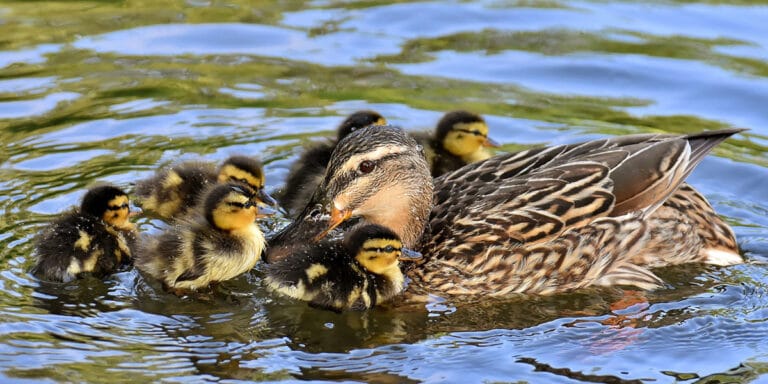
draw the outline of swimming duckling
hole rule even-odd
[[[365,310],[389,300],[404,290],[404,277],[399,266],[398,260],[415,260],[421,258],[420,254],[403,247],[402,243],[393,231],[378,225],[366,225],[356,228],[346,235],[343,242],[328,240],[304,249],[293,257],[267,266],[265,281],[270,288],[285,295],[301,300],[307,301],[313,306],[336,311],[349,310]]]
[[[322,184],[301,216],[271,239],[267,262],[294,258],[287,244],[319,240],[352,218],[359,223],[382,225],[394,231],[405,245],[422,253],[425,259],[407,272],[413,287],[437,294],[494,296],[514,293],[549,294],[595,285],[631,285],[643,289],[655,289],[663,282],[647,268],[692,262],[731,265],[743,262],[731,230],[699,195],[688,191],[681,183],[714,147],[742,129],[728,129],[685,135],[640,134],[502,154],[432,179],[418,145],[405,132],[392,126],[359,129],[340,142],[333,154]]]
[[[140,206],[146,211],[150,211],[162,218],[168,220],[181,217],[197,204],[204,190],[209,186],[215,183],[237,182],[246,185],[255,191],[256,200],[269,205],[276,205],[275,200],[264,191],[265,178],[261,162],[253,158],[244,156],[231,156],[216,169],[211,164],[203,162],[185,162],[162,170],[150,178],[137,182],[136,187],[136,194],[140,199]]]
[[[304,152],[291,168],[284,187],[277,197],[281,205],[291,214],[297,214],[306,204],[324,175],[333,150],[337,142],[345,137],[354,130],[371,125],[386,125],[386,119],[376,112],[368,110],[363,110],[354,113],[344,120],[337,130],[337,136],[336,140],[317,143],[308,148]]]
[[[204,194],[201,206],[197,207],[194,217],[186,217],[177,221],[175,225],[157,237],[149,239],[139,250],[136,260],[137,269],[162,282],[164,287],[178,294],[207,287],[212,283],[231,279],[251,269],[260,258],[265,245],[265,239],[255,220],[265,215],[254,202],[251,191],[242,184],[217,184]]]
[[[414,138],[425,148],[425,152],[433,178],[454,170],[471,163],[487,159],[492,155],[484,148],[491,147],[498,147],[497,143],[488,137],[489,130],[487,124],[480,115],[464,110],[455,110],[445,114],[438,123],[434,134],[422,132],[413,134]]]
[[[116,271],[120,266],[130,264],[133,253],[136,232],[134,224],[129,221],[130,211],[128,194],[113,185],[103,185],[89,189],[81,202],[79,209],[72,209],[56,219],[40,232],[35,243],[36,263],[31,272],[36,276],[44,280],[59,282],[67,282],[85,273],[90,273],[98,277],[103,277]]]

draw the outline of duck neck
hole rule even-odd
[[[396,233],[405,247],[413,248],[418,244],[427,223],[432,206],[432,198],[433,186],[430,176],[424,180],[417,181],[413,180],[404,180],[384,188],[369,198],[370,204],[364,204],[361,208],[361,216],[366,222],[381,225]]]

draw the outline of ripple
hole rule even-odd
[[[733,76],[723,69],[695,61],[649,57],[637,55],[603,55],[599,54],[562,56],[552,56],[516,51],[507,51],[489,56],[470,53],[442,52],[435,54],[436,60],[429,63],[396,65],[402,72],[411,75],[433,75],[490,83],[513,83],[539,91],[555,94],[594,95],[619,98],[628,97],[652,100],[649,106],[630,108],[637,114],[690,114],[729,122],[736,126],[758,127],[766,118],[761,107],[763,96],[768,93],[768,80]],[[483,71],[467,71],[467,68],[483,68]],[[699,79],[693,83],[688,79],[693,78]]]
[[[301,61],[309,61],[325,65],[352,65],[362,58],[397,52],[398,40],[385,37],[377,34],[339,33],[308,39],[304,32],[272,26],[234,23],[220,23],[216,24],[168,24],[148,26],[109,33],[93,37],[85,37],[72,44],[77,48],[103,52],[116,52],[122,55],[144,55],[175,56],[188,54],[197,55],[231,55],[242,54],[284,58]]]
[[[55,109],[60,103],[69,102],[77,99],[82,95],[72,92],[59,92],[49,94],[39,99],[19,101],[12,101],[0,102],[0,118],[13,118],[32,117],[42,115]]]

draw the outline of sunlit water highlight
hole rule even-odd
[[[0,373],[4,380],[115,382],[315,379],[375,382],[755,382],[768,380],[768,150],[768,7],[758,2],[550,2],[486,1],[453,2],[299,1],[134,1],[121,2],[13,2],[0,4],[0,261]],[[749,264],[725,268],[684,266],[657,271],[670,286],[652,293],[595,288],[562,295],[457,302],[443,301],[357,313],[331,314],[269,293],[263,288],[260,268],[220,286],[212,302],[175,298],[130,270],[103,280],[87,279],[63,286],[41,282],[30,276],[32,238],[43,223],[79,200],[86,186],[98,180],[127,185],[176,160],[205,158],[215,162],[235,153],[258,155],[265,161],[269,191],[278,189],[305,142],[331,133],[346,114],[369,107],[410,130],[431,129],[445,111],[461,107],[482,113],[506,152],[543,144],[568,143],[610,135],[662,131],[679,133],[726,127],[750,128],[716,149],[689,179],[733,226]],[[279,218],[265,224],[272,232],[286,222]],[[141,229],[155,232],[155,223],[141,218]]]

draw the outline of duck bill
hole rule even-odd
[[[400,256],[397,260],[404,261],[414,261],[419,260],[423,258],[423,256],[420,252],[407,248],[403,248],[402,247]]]
[[[340,224],[349,219],[352,215],[352,210],[339,210],[333,205],[331,212],[331,219],[328,228],[314,238],[314,241],[317,242],[321,240]]]
[[[277,201],[267,193],[266,192],[263,188],[260,188],[256,193],[254,197],[255,200],[262,203],[273,207],[277,206]]]
[[[488,147],[493,148],[500,147],[500,144],[494,140],[489,137],[486,137],[485,140],[482,145],[484,147]]]
[[[258,204],[260,205],[256,205],[257,210],[256,217],[257,219],[272,216],[274,216],[277,212],[276,210],[267,206]]]

